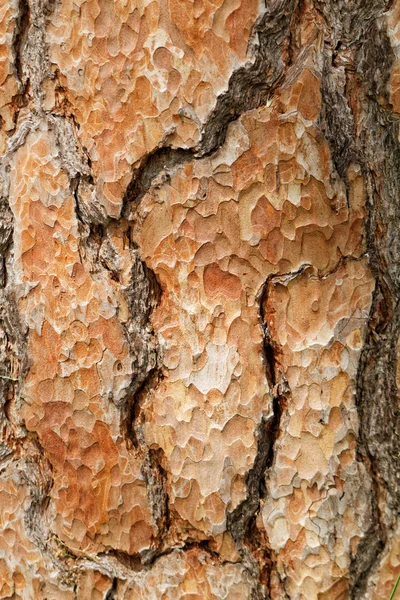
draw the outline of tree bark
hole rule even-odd
[[[158,0],[3,0],[1,7],[0,202],[0,598],[54,600],[262,600],[387,600],[400,572],[400,412],[399,408],[400,256],[400,1],[380,0]]]

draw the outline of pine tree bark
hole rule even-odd
[[[400,256],[400,1],[379,0],[169,0],[2,0],[0,15],[1,72],[0,105],[0,298],[0,598],[17,600],[245,600],[387,600],[400,571],[400,412],[399,408]]]

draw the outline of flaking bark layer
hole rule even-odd
[[[399,268],[400,170],[400,1],[246,0],[81,1],[5,0],[0,12],[1,77],[0,115],[0,598],[18,600],[184,600],[188,597],[213,600],[376,600],[388,597],[399,572],[400,552]]]

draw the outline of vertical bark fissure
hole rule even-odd
[[[152,388],[156,386],[160,376],[159,372],[161,357],[160,349],[151,322],[151,314],[161,301],[161,287],[154,273],[140,257],[140,250],[130,238],[130,222],[128,221],[127,241],[132,259],[130,282],[124,290],[129,312],[129,319],[123,326],[132,359],[132,379],[122,399],[110,398],[121,412],[121,431],[129,447],[140,453],[142,460],[142,473],[145,483],[154,523],[158,529],[157,549],[151,549],[142,557],[144,562],[148,562],[160,546],[163,538],[169,526],[168,499],[165,471],[158,460],[158,453],[147,446],[141,420],[141,407]],[[120,275],[114,249],[110,243],[108,235],[111,227],[120,222],[119,220],[106,218],[96,209],[96,205],[86,206],[81,200],[79,194],[79,184],[88,178],[80,176],[74,188],[76,203],[76,212],[85,242],[80,251],[91,254],[91,268],[102,269],[121,286]]]
[[[322,122],[337,172],[347,186],[346,170],[352,162],[360,165],[368,188],[367,197],[366,247],[370,265],[377,283],[373,299],[365,343],[360,358],[358,371],[356,401],[359,417],[359,436],[358,457],[364,464],[372,482],[372,494],[370,500],[371,522],[351,561],[350,574],[352,582],[351,596],[355,599],[362,598],[368,588],[369,578],[375,571],[388,538],[388,522],[380,507],[385,488],[394,498],[391,489],[399,490],[398,444],[392,435],[385,443],[385,429],[388,422],[393,423],[393,431],[399,428],[399,417],[396,408],[397,391],[390,357],[395,356],[395,341],[399,333],[398,316],[398,293],[388,272],[398,263],[398,236],[390,235],[390,244],[386,244],[379,228],[388,231],[399,218],[399,210],[390,206],[391,200],[398,203],[399,190],[394,188],[400,167],[398,143],[395,139],[394,127],[386,115],[386,123],[382,124],[382,106],[377,102],[387,102],[387,87],[392,67],[393,52],[383,24],[382,16],[389,7],[389,2],[378,1],[365,5],[360,3],[342,12],[329,3],[319,4],[328,23],[335,25],[331,31],[333,43],[326,45],[322,89],[323,103]],[[358,106],[357,130],[353,112],[355,94],[359,95]],[[337,65],[342,67],[342,75],[334,74]],[[392,465],[385,467],[379,457],[383,457]],[[398,505],[392,507],[393,512],[398,509]],[[338,89],[338,81],[343,88]]]
[[[257,450],[253,465],[246,478],[246,498],[232,511],[227,513],[227,529],[233,537],[244,564],[251,574],[253,579],[257,582],[254,591],[254,598],[260,598],[269,597],[269,587],[271,572],[275,562],[273,553],[270,548],[266,548],[262,560],[266,564],[261,564],[254,556],[255,547],[252,538],[256,528],[255,520],[260,508],[260,500],[265,498],[267,492],[265,482],[268,472],[273,467],[275,447],[280,433],[281,419],[286,409],[288,389],[287,385],[280,375],[279,360],[280,351],[273,339],[268,324],[268,316],[265,312],[270,287],[279,276],[273,275],[266,280],[260,294],[260,326],[262,330],[263,338],[262,348],[267,382],[270,390],[271,408],[272,414],[262,416],[257,432]]]
[[[352,598],[357,599],[363,597],[368,588],[369,578],[378,568],[380,556],[395,527],[395,519],[399,512],[400,471],[400,442],[398,435],[400,424],[400,412],[398,406],[398,392],[396,382],[396,347],[400,332],[400,306],[398,300],[399,293],[397,285],[392,281],[388,284],[389,265],[387,263],[388,249],[380,249],[376,237],[381,237],[375,219],[376,203],[383,199],[372,184],[369,222],[368,245],[372,267],[377,282],[371,310],[367,336],[359,364],[356,401],[360,417],[360,453],[367,457],[367,463],[373,483],[374,496],[371,501],[375,521],[371,525],[364,540],[359,546],[351,567],[354,584]],[[400,175],[400,169],[396,169],[390,174],[386,172],[386,177],[396,177],[396,173]],[[386,514],[382,512],[382,502],[387,506]],[[385,223],[385,217],[381,215],[380,226]],[[390,212],[389,205],[385,208]]]
[[[25,41],[29,25],[30,15],[30,8],[28,0],[19,0],[18,9],[18,16],[16,24],[15,33],[12,45],[14,50],[14,64],[16,73],[21,89],[21,96],[23,97],[26,91],[27,82],[24,82],[23,65],[22,53],[23,45]]]
[[[108,590],[104,599],[105,600],[115,600],[117,597],[117,588],[118,580],[115,576],[113,579],[111,588]]]
[[[357,600],[364,597],[369,587],[371,577],[379,567],[379,560],[394,528],[400,505],[400,441],[398,437],[400,417],[396,379],[396,347],[400,332],[399,290],[400,276],[400,238],[396,231],[400,217],[400,146],[398,140],[398,126],[378,101],[378,97],[389,107],[387,89],[393,62],[393,52],[382,20],[372,23],[358,52],[356,66],[365,91],[365,116],[360,140],[364,152],[368,191],[366,235],[370,264],[376,280],[376,286],[371,309],[366,341],[362,351],[358,369],[356,402],[360,418],[360,452],[365,458],[373,484],[372,510],[373,520],[353,559],[350,571],[353,579],[352,599]],[[383,504],[387,507],[385,512],[381,511]]]

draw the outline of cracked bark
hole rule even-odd
[[[385,597],[397,575],[399,546],[400,434],[398,343],[400,332],[399,293],[399,105],[396,96],[398,2],[290,0],[194,6],[170,0],[159,7],[107,2],[94,9],[88,0],[78,12],[62,1],[6,2],[3,44],[9,79],[0,113],[4,139],[0,169],[1,198],[0,211],[0,375],[1,439],[0,494],[12,507],[0,520],[0,597],[80,600],[183,599],[189,591],[195,598],[369,600]]]

